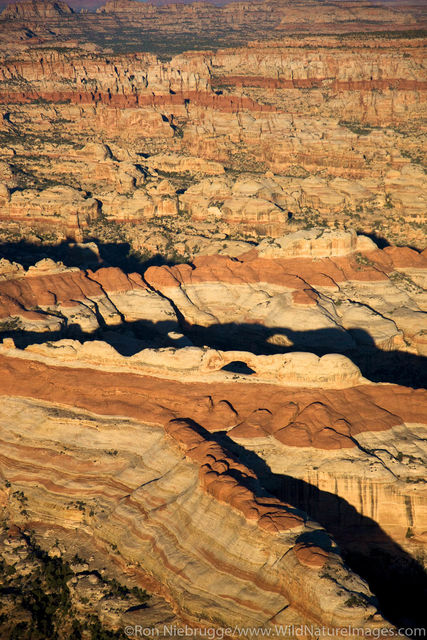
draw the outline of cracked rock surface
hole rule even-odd
[[[18,527],[19,536],[34,535],[38,545],[45,530],[52,530],[67,554],[74,530],[83,531],[87,550],[98,549],[152,596],[141,615],[169,616],[155,598],[165,598],[178,618],[204,625],[249,624],[262,627],[311,621],[328,626],[374,626],[418,622],[425,537],[425,449],[426,395],[422,387],[425,258],[410,249],[379,249],[372,241],[350,232],[313,231],[259,244],[236,259],[225,256],[199,257],[191,264],[147,268],[139,274],[105,266],[83,270],[45,259],[28,268],[3,259],[0,293],[4,339],[0,349],[1,435],[3,445],[1,502],[4,522]],[[89,590],[101,623],[118,630],[128,614],[106,595],[104,583],[90,566],[70,581],[69,598],[86,598]],[[405,585],[405,597],[396,601],[395,580]],[[80,542],[72,547],[80,557]]]

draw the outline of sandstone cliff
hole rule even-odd
[[[0,636],[15,637],[31,627],[46,637],[120,637],[127,624],[153,628],[167,621],[199,627],[251,626],[274,637],[276,625],[311,623],[332,629],[351,625],[373,635],[393,625],[411,630],[422,625],[426,592],[424,568],[426,539],[425,446],[426,301],[424,100],[426,87],[422,7],[413,2],[385,4],[272,0],[214,6],[207,3],[159,6],[127,0],[110,0],[95,13],[77,14],[61,2],[24,1],[10,5],[0,17],[0,428],[1,607]],[[47,622],[40,613],[56,609],[62,617]]]
[[[41,205],[36,213],[29,201],[36,195],[25,190],[67,185],[95,198],[108,221],[139,223],[183,212],[197,224],[211,219],[233,233],[243,225],[246,233],[276,235],[310,225],[349,226],[403,243],[424,247],[425,195],[424,151],[420,132],[425,81],[422,40],[404,38],[394,41],[372,37],[365,41],[352,36],[343,44],[336,36],[321,39],[307,36],[297,41],[288,39],[240,48],[179,54],[166,63],[149,53],[116,54],[78,48],[70,41],[61,46],[29,47],[4,55],[0,69],[3,85],[0,101],[3,105],[0,156],[0,179],[9,190],[18,187],[23,193],[2,194],[3,220],[37,220],[66,233],[86,227],[72,216],[66,221],[66,209],[57,216],[51,217],[50,190],[35,196],[46,203],[46,216]]]

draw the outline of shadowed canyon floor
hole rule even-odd
[[[425,103],[425,7],[414,0],[375,3],[307,0],[255,0],[251,2],[166,4],[113,0],[81,14],[63,2],[23,0],[8,5],[0,15],[0,635],[9,640],[122,640],[140,628],[166,639],[168,627],[192,629],[194,637],[224,638],[223,629],[254,629],[258,635],[295,638],[290,625],[314,625],[316,638],[345,626],[350,637],[403,633],[410,638],[425,624],[427,515],[425,486],[427,402]]]

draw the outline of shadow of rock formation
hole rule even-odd
[[[323,490],[300,479],[282,474],[275,474],[261,457],[232,440],[225,432],[216,432],[208,436],[220,444],[255,473],[263,487],[270,493],[297,509],[307,513],[324,527],[334,537],[347,564],[352,570],[366,580],[371,590],[377,597],[380,609],[385,618],[398,627],[415,628],[423,628],[426,622],[427,576],[422,565],[393,540],[374,520],[361,514],[350,504],[338,495]]]
[[[214,324],[208,327],[194,326],[183,327],[183,331],[196,346],[203,346],[223,350],[238,350],[249,351],[257,355],[281,354],[297,351],[306,351],[321,356],[331,353],[342,353],[361,369],[362,375],[374,382],[384,382],[409,386],[415,388],[424,388],[427,383],[427,358],[414,354],[397,350],[385,351],[378,348],[370,335],[365,329],[357,328],[347,331],[336,328],[328,328],[306,331],[295,331],[287,327],[266,327],[260,324],[244,323]],[[279,335],[286,337],[293,345],[288,347],[270,343],[270,338]]]
[[[206,433],[206,437],[217,441],[256,473],[262,487],[294,507],[308,514],[334,536],[348,565],[366,580],[378,598],[384,616],[399,627],[421,627],[425,619],[426,577],[420,564],[390,538],[374,520],[360,514],[354,507],[337,495],[324,491],[300,479],[285,475],[274,474],[262,458],[234,442],[225,432]],[[318,355],[340,352],[350,358],[361,370],[363,375],[373,381],[401,384],[417,388],[425,386],[427,379],[426,358],[409,353],[396,351],[385,352],[376,347],[369,333],[362,329],[355,329],[349,332],[338,329],[323,329],[312,331],[294,331],[286,327],[269,328],[260,324],[238,323],[217,324],[206,327],[189,325],[180,317],[181,329],[189,344],[227,350],[246,350],[258,355],[290,352],[295,350],[312,352]],[[100,328],[92,333],[83,332],[78,324],[65,324],[60,331],[41,333],[12,329],[4,333],[0,337],[12,336],[19,349],[33,343],[44,343],[67,337],[83,342],[102,338],[124,356],[131,356],[146,347],[182,346],[182,339],[175,340],[167,335],[177,327],[172,321],[154,323],[148,320],[141,320],[110,327],[100,317]],[[163,255],[152,256],[145,261],[129,256],[130,245],[99,245],[99,255],[87,247],[66,243],[53,247],[31,245],[25,242],[0,246],[0,255],[23,264],[27,267],[46,257],[62,261],[65,265],[86,268],[107,265],[120,267],[125,273],[136,272],[143,274],[147,266],[169,264]],[[250,375],[254,373],[246,364],[235,361],[226,366],[225,370]],[[270,343],[272,335],[284,335],[293,345],[288,347]]]
[[[68,267],[77,267],[81,269],[96,268],[103,266],[117,267],[126,273],[136,272],[142,274],[149,266],[171,266],[183,262],[183,257],[176,261],[158,253],[154,254],[147,252],[142,252],[138,255],[132,252],[130,244],[126,242],[116,243],[101,243],[96,239],[81,244],[70,241],[64,241],[56,245],[36,244],[24,241],[0,243],[0,257],[20,263],[27,268],[34,265],[39,261],[46,258],[62,263]]]
[[[261,325],[240,323],[216,324],[209,327],[189,326],[181,321],[181,329],[184,336],[173,340],[168,334],[176,330],[176,324],[172,321],[153,322],[147,319],[107,326],[101,319],[99,329],[91,333],[83,331],[78,324],[66,324],[60,331],[40,332],[11,329],[0,333],[0,338],[12,337],[17,347],[22,348],[35,343],[40,344],[66,338],[76,339],[82,342],[94,340],[102,340],[114,347],[123,356],[129,357],[145,348],[179,347],[191,345],[202,347],[206,346],[213,349],[250,351],[256,355],[282,354],[297,351],[305,351],[321,356],[331,353],[342,353],[361,369],[362,375],[374,382],[398,384],[415,388],[425,388],[427,384],[427,358],[410,353],[398,351],[384,351],[376,347],[369,333],[362,329],[352,330],[352,336],[357,335],[357,344],[351,349],[338,349],[346,332],[332,328],[309,331],[297,332],[285,327],[268,328]],[[289,337],[295,345],[290,348],[272,344],[268,341],[270,336],[279,334]],[[254,373],[245,363],[232,363],[225,367],[226,371],[250,375]]]

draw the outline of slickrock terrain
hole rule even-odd
[[[366,623],[373,610],[369,605],[370,596],[362,582],[344,570],[329,539],[299,511],[262,492],[252,472],[232,459],[225,449],[190,418],[178,419],[189,405],[197,407],[196,397],[204,401],[194,416],[209,427],[216,415],[222,433],[227,408],[233,424],[248,416],[270,413],[283,424],[284,412],[295,407],[295,389],[287,402],[282,393],[275,398],[267,384],[258,387],[255,399],[245,382],[219,385],[172,382],[171,386],[144,375],[122,374],[119,388],[117,374],[104,373],[99,370],[44,364],[31,359],[30,376],[26,375],[29,359],[2,355],[3,394],[48,399],[48,405],[32,399],[5,401],[1,428],[5,436],[4,471],[12,490],[8,502],[14,522],[36,528],[41,516],[45,526],[72,529],[80,525],[100,542],[116,549],[125,562],[141,567],[160,583],[157,588],[175,602],[181,609],[203,621],[202,611],[212,612],[204,622],[264,624],[291,602],[291,609],[275,616],[278,623],[302,618],[339,626],[350,621],[356,626]],[[352,444],[346,454],[347,463],[361,472],[366,463],[371,469],[372,488],[387,483],[381,457],[372,453],[372,459]],[[402,402],[403,407],[412,406],[396,423],[419,423],[422,418],[415,397]],[[391,495],[396,503],[395,475],[408,473],[395,455],[390,457],[393,475],[388,470]],[[381,429],[389,430],[393,421],[382,422],[373,403],[370,418]],[[385,415],[396,409],[396,389],[390,389]],[[65,399],[67,405],[91,409],[90,414],[61,409]],[[316,391],[300,401],[314,411]],[[229,431],[226,437],[239,442],[245,435],[241,424],[240,434]],[[270,398],[270,411],[262,410],[266,401],[265,392]],[[97,418],[92,412],[120,417]],[[95,395],[83,391],[97,384]],[[312,446],[322,449],[326,444],[320,440]],[[416,516],[416,491],[411,500]],[[149,400],[155,388],[157,401]],[[174,398],[170,410],[163,406]],[[117,450],[106,449],[112,441]],[[419,471],[411,477],[419,481]],[[184,394],[180,404],[179,387]],[[348,600],[359,605],[349,607]]]
[[[25,270],[21,265],[3,260],[0,278],[0,313],[3,329],[18,333],[15,339],[29,343],[34,334],[46,332],[56,335],[64,331],[69,335],[82,335],[109,328],[129,329],[145,335],[149,324],[153,334],[177,336],[181,341],[181,330],[201,345],[211,343],[228,349],[232,346],[258,354],[289,350],[344,353],[352,353],[363,362],[364,351],[380,350],[385,354],[402,353],[426,355],[425,286],[427,263],[425,256],[411,249],[387,247],[381,251],[369,238],[353,233],[314,229],[263,242],[235,258],[224,256],[206,256],[195,258],[194,263],[169,267],[149,267],[142,277],[137,273],[126,275],[116,267],[84,271],[45,259]],[[399,371],[398,376],[411,372]]]
[[[421,322],[426,297],[422,289],[427,267],[425,258],[411,249],[378,248],[370,239],[351,233],[315,230],[266,241],[234,259],[223,256],[199,257],[190,265],[150,267],[141,276],[110,267],[84,271],[45,259],[27,269],[3,259],[0,284],[2,327],[5,337],[0,352],[3,514],[22,531],[35,530],[39,546],[46,530],[61,542],[77,527],[87,536],[86,549],[94,547],[114,557],[134,581],[169,601],[176,613],[196,624],[267,626],[302,622],[341,626],[386,625],[374,609],[378,607],[392,623],[416,624],[422,615],[418,605],[425,586],[421,567],[425,541],[424,436],[427,395],[422,389],[424,328]],[[405,585],[405,598],[389,589],[394,579]],[[117,613],[108,621],[117,630],[125,619]],[[386,369],[395,357],[401,368]],[[401,385],[412,376],[412,387]]]
[[[0,16],[0,637],[39,640],[92,640],[148,636],[170,637],[165,626],[189,627],[194,637],[240,637],[244,628],[274,637],[296,636],[285,625],[314,625],[316,637],[350,626],[347,636],[397,634],[412,636],[425,621],[427,520],[425,484],[427,401],[425,102],[425,9],[416,0],[385,2],[294,0],[174,4],[112,0],[90,12],[49,0],[22,0],[8,5]]]
[[[412,24],[400,9],[374,6],[377,13],[396,17],[395,34],[342,34],[331,4],[326,7],[338,33],[318,36],[321,23],[315,22],[315,32],[291,36],[269,29],[268,40],[244,42],[245,46],[219,49],[216,35],[207,51],[183,51],[190,41],[178,46],[176,33],[169,35],[167,56],[143,37],[136,52],[125,36],[122,50],[105,49],[105,40],[79,44],[78,15],[64,16],[62,6],[57,4],[58,22],[73,33],[52,27],[55,38],[35,34],[49,23],[37,14],[37,2],[23,2],[4,11],[0,23],[8,33],[19,24],[33,35],[4,48],[0,60],[0,194],[2,235],[18,235],[23,225],[38,226],[45,237],[103,238],[101,227],[117,228],[134,251],[168,253],[169,229],[181,234],[173,239],[181,256],[191,256],[203,250],[204,238],[238,240],[278,235],[315,225],[356,229],[393,243],[425,248],[426,201],[425,158],[425,41],[419,17]],[[137,23],[142,14],[170,16],[175,30],[196,12],[233,14],[229,30],[242,34],[239,5],[232,3],[221,8],[204,5],[181,5],[179,20],[174,9],[130,1],[111,3],[97,13],[84,15],[84,20],[120,19],[121,28],[130,15]],[[368,3],[347,3],[334,3],[334,10],[355,12],[353,31],[367,29],[357,12],[370,11]],[[244,18],[261,24],[259,2],[245,6]],[[299,5],[291,4],[286,24],[313,30],[314,22],[292,22],[291,10],[300,15]],[[275,13],[262,3],[262,13],[273,21]],[[410,38],[402,32],[402,24],[411,24]],[[315,12],[318,19],[326,5],[317,3]],[[285,11],[284,4],[274,3],[275,11]],[[304,9],[313,13],[308,2]]]

